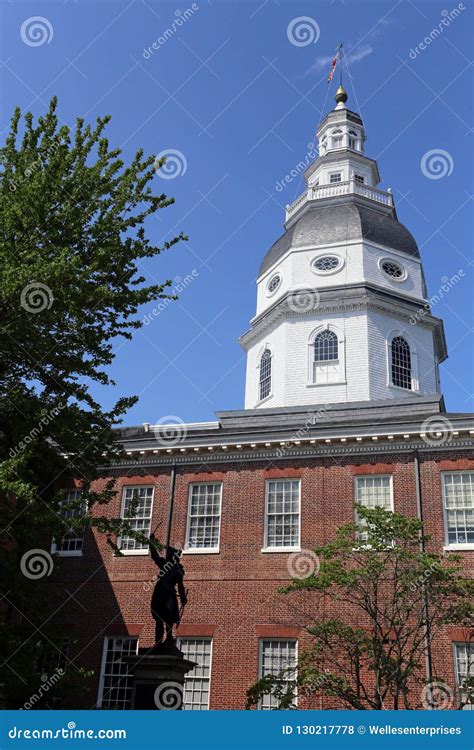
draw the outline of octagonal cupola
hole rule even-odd
[[[415,239],[398,219],[391,190],[379,188],[380,176],[376,161],[365,155],[366,132],[360,115],[347,108],[347,92],[340,86],[336,92],[336,107],[325,116],[318,128],[319,157],[304,171],[306,189],[286,210],[284,232],[264,256],[257,278],[257,309],[249,330],[239,340],[247,353],[245,408],[271,408],[404,398],[439,394],[438,365],[446,356],[442,322],[431,315],[421,260]]]

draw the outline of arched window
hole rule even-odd
[[[391,348],[391,362],[392,384],[407,389],[412,389],[412,369],[410,347],[406,340],[401,336],[396,336],[392,339]]]
[[[330,362],[338,360],[338,339],[335,332],[328,330],[324,330],[315,337],[314,344],[314,362]]]
[[[271,391],[271,353],[270,349],[266,348],[263,353],[260,360],[259,385],[259,399],[262,400],[269,396]]]
[[[334,129],[332,132],[332,148],[341,148],[343,144],[343,138],[342,133],[344,132],[340,129]]]

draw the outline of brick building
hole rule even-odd
[[[125,513],[131,496],[140,497],[135,526],[147,533],[165,528],[170,494],[173,498],[172,545],[182,548],[189,599],[179,631],[181,649],[199,665],[187,678],[185,704],[190,709],[240,709],[245,705],[246,690],[261,674],[293,664],[305,642],[304,626],[312,602],[278,594],[278,588],[290,580],[293,565],[305,565],[308,549],[331,540],[337,527],[354,519],[354,501],[420,516],[436,550],[451,549],[471,565],[474,551],[474,422],[472,415],[447,413],[439,387],[438,364],[447,356],[442,322],[431,314],[420,255],[414,238],[398,220],[392,194],[377,187],[380,179],[376,162],[364,155],[365,131],[360,116],[346,108],[347,94],[339,87],[335,106],[318,128],[319,157],[305,171],[307,190],[286,211],[285,232],[264,257],[257,281],[257,312],[241,341],[248,358],[244,411],[218,412],[216,422],[132,427],[121,431],[125,454],[119,464],[104,468],[104,480],[112,475],[117,481],[117,499],[104,509],[111,518]],[[77,662],[93,670],[98,707],[127,708],[131,684],[120,656],[153,644],[153,623],[148,610],[156,569],[146,549],[131,539],[120,540],[124,557],[114,556],[102,537],[88,530],[83,539],[67,534],[56,550],[65,558],[60,575],[77,590],[65,626],[73,628]],[[464,679],[471,649],[464,632],[448,629],[432,650],[435,670],[453,688]],[[335,705],[320,695],[309,706],[328,709]]]

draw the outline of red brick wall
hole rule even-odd
[[[307,640],[303,631],[309,614],[316,614],[310,595],[298,599],[278,593],[278,588],[288,582],[287,553],[262,553],[264,530],[265,480],[280,477],[301,479],[301,548],[310,548],[325,543],[333,537],[338,525],[353,521],[354,477],[361,474],[393,474],[394,509],[413,517],[417,512],[413,455],[401,453],[390,456],[319,458],[281,462],[277,465],[266,462],[203,465],[201,469],[177,469],[174,513],[171,544],[180,547],[184,546],[189,486],[190,482],[219,481],[223,483],[220,554],[183,554],[189,598],[180,632],[184,636],[213,636],[213,654],[211,692],[211,709],[238,709],[244,706],[247,688],[258,678],[258,639],[264,637],[299,637],[300,652]],[[59,577],[67,589],[75,593],[63,615],[64,621],[74,623],[79,639],[77,663],[95,670],[94,691],[97,686],[104,635],[139,634],[141,646],[151,646],[153,641],[153,622],[149,614],[149,603],[156,569],[149,556],[114,557],[103,537],[89,531],[85,541],[83,557],[62,559]],[[444,542],[440,471],[474,468],[474,460],[461,453],[420,454],[423,501],[426,531],[433,536],[433,546],[441,551]],[[159,539],[164,533],[170,482],[170,469],[154,469],[147,473],[137,468],[117,478],[117,500],[97,512],[112,518],[120,514],[122,486],[143,484],[155,486],[152,525]],[[447,633],[435,646],[433,653],[436,675],[453,683],[452,636]],[[339,707],[327,699],[316,695],[309,705],[316,708]],[[466,566],[472,565],[473,552],[463,553]]]

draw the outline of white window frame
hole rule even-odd
[[[297,680],[298,666],[298,651],[299,644],[297,638],[279,637],[261,637],[259,640],[258,671],[259,679],[262,679],[263,675],[263,644],[266,642],[280,642],[295,643],[295,660],[296,664],[295,671],[295,681]],[[298,704],[298,698],[297,687],[295,684],[294,697],[294,702],[297,707]],[[272,710],[273,707],[263,708],[260,701],[257,707],[260,710]]]
[[[189,484],[188,493],[188,501],[186,527],[186,534],[183,554],[218,554],[220,551],[221,527],[222,522],[223,490],[223,481],[202,481],[200,482],[193,482]],[[192,491],[194,486],[199,486],[213,485],[220,486],[219,522],[218,531],[218,542],[216,546],[212,547],[189,547],[189,537],[191,525],[191,519]]]
[[[118,640],[136,640],[136,653],[138,653],[139,641],[138,636],[104,636],[103,648],[100,672],[96,707],[101,708],[104,701],[105,670],[107,659],[107,654],[109,641]]]
[[[331,323],[327,323],[318,327],[311,332],[308,342],[307,387],[331,387],[335,385],[346,384],[345,349],[345,338],[342,331],[336,326]],[[338,360],[329,361],[328,365],[337,363],[339,367],[339,374],[338,378],[330,382],[320,381],[318,382],[315,378],[314,344],[317,336],[326,329],[336,334],[338,341]]]
[[[261,552],[266,553],[285,553],[299,551],[301,550],[301,478],[281,477],[283,478],[271,479],[266,480],[265,485],[265,498],[264,521],[264,537]],[[268,491],[269,485],[274,482],[298,482],[298,544],[291,546],[267,546],[268,530]]]
[[[415,392],[420,392],[420,387],[418,375],[418,365],[417,350],[411,337],[404,330],[398,329],[390,332],[386,339],[386,355],[387,377],[387,387],[394,390],[399,393],[409,394]],[[411,372],[411,389],[404,388],[393,383],[392,374],[392,340],[399,336],[404,337],[410,348]]]
[[[274,347],[268,341],[259,351],[257,358],[256,368],[257,390],[257,394],[255,406],[258,406],[265,402],[270,400],[273,396],[274,376]],[[270,390],[269,394],[262,399],[260,399],[260,369],[263,353],[268,349],[270,352],[271,369]]]
[[[342,172],[335,172],[329,174],[329,184],[340,184],[342,181]],[[331,179],[334,177],[339,177],[339,179],[334,179],[336,180]]]
[[[64,540],[64,535],[58,545],[53,537],[50,550],[51,554],[56,554],[62,557],[79,557],[83,556],[83,549],[85,530],[85,523],[81,539],[81,550],[62,550],[61,545]],[[82,494],[82,490],[75,488],[73,489],[65,490],[64,496],[59,507],[59,515],[61,518],[61,506],[63,503],[69,502],[67,499],[71,493],[77,493]],[[87,504],[85,501],[84,506],[84,515],[87,515]],[[67,519],[62,519],[65,524],[67,524]],[[74,538],[79,539],[79,536]]]
[[[363,479],[371,478],[376,479],[389,478],[390,502],[390,512],[394,513],[394,502],[393,479],[393,474],[383,473],[385,474],[358,474],[354,476],[354,502],[363,505],[363,503],[359,503],[358,496],[358,480]],[[358,523],[357,509],[355,509],[355,523]],[[362,541],[362,540],[356,532],[356,541]],[[366,546],[371,547],[368,543]],[[375,506],[379,508],[383,506]]]
[[[123,485],[122,490],[121,508],[120,517],[122,521],[124,519],[126,491],[129,490],[152,489],[151,505],[150,512],[150,531],[153,514],[155,486],[153,485]],[[126,556],[143,555],[149,555],[149,550],[148,546],[142,549],[121,549],[121,544],[124,537],[120,536],[117,541],[117,546],[119,547],[121,554]]]
[[[344,258],[340,254],[336,252],[326,251],[327,252],[320,253],[313,258],[310,265],[312,272],[319,276],[328,276],[337,273],[342,270],[345,264]],[[324,270],[317,269],[315,265],[316,261],[322,258],[325,258],[326,256],[335,257],[338,261],[338,265],[334,269]]]
[[[444,477],[448,475],[470,474],[474,474],[474,470],[462,470],[460,471],[445,471],[441,472],[441,481],[442,497],[443,513],[445,536],[445,545],[443,549],[453,551],[474,550],[474,543],[467,542],[465,543],[449,543],[448,526],[448,517],[446,505],[445,484]]]
[[[209,677],[207,678],[208,682],[208,699],[207,706],[199,709],[185,708],[184,701],[184,695],[186,691],[186,684],[188,680],[202,679],[204,678],[194,677],[192,675],[194,669],[187,673],[185,677],[183,699],[183,710],[210,710],[210,702],[212,678],[213,647],[213,638],[210,636],[184,636],[178,639],[178,648],[181,648],[182,643],[187,640],[209,642],[210,644]]]
[[[452,643],[453,659],[455,680],[456,688],[456,692],[459,697],[462,692],[460,681],[461,677],[459,673],[458,666],[457,651],[459,647],[465,647],[467,650],[470,646],[474,653],[474,643],[467,641],[456,641]],[[463,708],[463,710],[474,710],[474,703],[467,703]],[[473,664],[474,662],[474,656],[473,658]],[[461,701],[458,701],[459,704]]]

